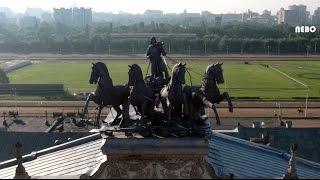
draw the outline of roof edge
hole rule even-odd
[[[58,145],[44,149],[39,151],[35,151],[22,157],[23,162],[28,162],[37,159],[37,157],[47,154],[51,153],[68,148],[76,146],[92,141],[97,140],[102,138],[100,134],[101,133],[96,133],[94,134],[80,138],[75,140]],[[6,161],[0,162],[0,169],[1,169],[13,166],[17,164],[17,163],[16,159],[11,159]]]
[[[217,138],[222,138],[226,140],[231,141],[240,145],[245,146],[243,145],[255,148],[266,152],[269,153],[277,154],[279,156],[288,160],[288,162],[291,156],[291,155],[286,152],[282,150],[277,149],[273,147],[267,146],[261,144],[257,144],[246,140],[231,136],[222,133],[216,132],[212,132],[212,136],[219,137]],[[296,159],[297,163],[313,168],[319,170],[320,168],[320,164],[300,157],[297,157]]]

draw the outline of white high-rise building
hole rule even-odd
[[[314,13],[312,17],[312,24],[315,25],[320,25],[320,7],[318,8],[314,11]]]
[[[74,7],[72,13],[72,22],[73,26],[80,27],[85,27],[92,24],[92,9],[90,8],[85,8],[81,7],[81,8]]]
[[[309,20],[310,12],[307,11],[305,5],[291,5],[288,10],[286,10],[283,8],[280,9],[277,14],[278,22],[278,24],[287,24],[292,26],[296,26],[305,25],[309,23]]]

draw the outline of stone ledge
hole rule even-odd
[[[183,138],[107,138],[104,145],[102,147],[102,153],[108,156],[108,158],[115,157],[115,156],[138,157],[145,156],[143,157],[153,156],[151,157],[158,156],[156,157],[163,156],[205,156],[209,152],[209,148],[208,144],[204,138],[194,137],[185,137]]]

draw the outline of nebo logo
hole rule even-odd
[[[313,33],[317,31],[315,30],[317,30],[315,26],[296,26],[295,28],[295,32],[298,33]]]

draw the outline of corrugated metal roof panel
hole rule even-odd
[[[250,179],[257,178],[280,178],[286,172],[290,155],[282,151],[270,147],[257,144],[219,133],[213,132],[208,138],[210,147],[210,151],[206,158],[209,163],[213,166],[218,176],[225,176],[232,172],[236,178],[246,178]],[[38,157],[24,163],[27,172],[32,176],[42,177],[49,176],[53,177],[58,176],[74,176],[82,174],[91,169],[95,168],[100,165],[105,158],[101,151],[102,141],[98,134],[70,142],[70,145],[65,144],[59,147],[53,147],[42,151],[38,151]],[[297,158],[297,171],[300,178],[320,178],[320,165],[303,159]],[[0,167],[6,167],[0,170],[0,179],[7,178],[13,178],[16,166],[9,166],[13,163],[12,160],[4,163],[0,163]]]
[[[48,151],[50,153],[41,155],[33,160],[25,163],[24,164],[26,170],[30,176],[60,176],[79,175],[84,173],[90,169],[93,169],[101,163],[105,156],[102,154],[101,150],[102,142],[101,138],[97,138],[94,140],[91,138],[81,144],[75,144],[75,146],[67,147],[64,149],[61,148],[56,151]],[[16,165],[14,166],[8,167],[0,170],[0,179],[13,178],[15,173]],[[73,141],[76,142],[77,140]]]
[[[233,173],[236,178],[278,178],[282,177],[285,173],[288,167],[289,157],[290,155],[286,153],[270,147],[254,143],[233,137],[218,133],[215,132],[209,137],[210,151],[206,158],[209,163],[213,165],[217,174],[221,176],[229,175],[229,173]],[[297,158],[297,170],[299,178],[320,178],[320,165],[312,162]]]

